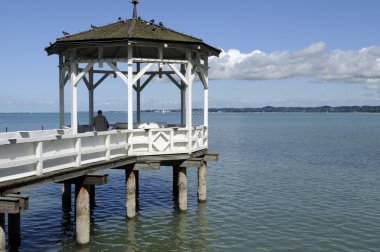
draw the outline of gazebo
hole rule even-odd
[[[185,125],[188,130],[192,130],[192,90],[194,78],[198,75],[204,89],[204,126],[208,127],[208,56],[219,56],[220,50],[205,43],[200,39],[175,31],[164,26],[162,22],[156,24],[154,20],[146,21],[137,16],[136,6],[139,1],[134,0],[133,19],[124,19],[120,18],[117,22],[98,27],[92,25],[90,30],[71,35],[64,31],[64,37],[59,38],[46,49],[48,55],[57,54],[59,58],[60,122],[60,127],[64,126],[64,87],[70,80],[71,92],[71,127],[74,133],[78,132],[77,106],[77,91],[78,83],[82,80],[86,84],[89,94],[89,122],[91,126],[94,112],[94,91],[109,75],[116,75],[127,85],[128,115],[128,130],[134,129],[133,107],[133,92],[136,92],[136,123],[139,124],[141,107],[140,96],[144,88],[157,76],[161,79],[164,75],[177,86],[180,91],[181,109],[181,125]],[[117,63],[127,63],[127,69],[120,69]],[[94,82],[94,74],[100,75],[99,81]],[[103,65],[108,65],[111,70],[104,70]],[[143,76],[147,77],[142,83]]]

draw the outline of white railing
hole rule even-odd
[[[0,182],[36,175],[38,176],[45,173],[73,167],[79,167],[82,165],[111,160],[117,158],[131,156],[156,155],[170,154],[189,153],[207,148],[208,144],[208,131],[207,127],[201,126],[192,127],[191,141],[189,141],[189,132],[187,128],[168,128],[146,129],[122,130],[114,130],[102,132],[91,132],[76,134],[71,134],[71,130],[55,130],[0,133]]]

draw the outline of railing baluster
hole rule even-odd
[[[111,153],[110,148],[110,135],[107,135],[106,138],[105,142],[105,146],[107,150],[106,151],[105,158],[107,161],[110,160],[110,151]]]
[[[36,166],[36,174],[37,176],[41,176],[43,173],[43,158],[42,160],[43,152],[43,142],[37,142],[36,145],[36,157],[38,160]]]
[[[75,141],[75,149],[77,153],[76,160],[76,166],[79,167],[81,166],[81,138],[77,138]]]
[[[153,145],[152,140],[153,142],[152,136],[152,132],[150,129],[148,132],[148,152],[152,152],[152,143]]]

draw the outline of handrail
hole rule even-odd
[[[74,134],[67,130],[62,131],[52,130],[37,133],[33,132],[24,132],[24,138],[19,133],[19,138],[0,139],[0,182],[32,175],[40,176],[44,173],[97,162],[102,161],[108,161],[116,158],[132,156],[175,154],[189,153],[207,148],[208,142],[208,128],[204,126],[194,126],[191,131],[193,133],[189,136],[187,128],[164,128],[142,129],[115,129],[110,131],[96,132],[90,132]],[[14,137],[18,134],[8,134],[8,136]],[[56,134],[58,132],[64,134]]]

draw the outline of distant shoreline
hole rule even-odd
[[[311,113],[380,113],[380,106],[338,106],[334,107],[330,106],[306,107],[282,107],[267,106],[259,108],[209,108],[209,112],[214,113],[218,113],[222,112],[229,113],[268,113],[272,112],[283,113],[306,113],[304,112]],[[175,113],[180,112],[180,109],[149,109],[147,110],[143,110],[140,112],[157,113]],[[32,114],[36,113],[53,114],[57,114],[60,112],[0,112],[0,114]],[[104,110],[105,113],[126,113],[126,111]],[[203,112],[203,108],[194,108],[192,112]],[[77,111],[80,113],[89,113],[86,111]],[[68,110],[65,114],[71,114]]]
[[[300,113],[304,112],[323,113],[380,113],[380,106],[341,106],[333,107],[329,106],[309,107],[280,107],[266,106],[259,108],[210,108],[208,112],[219,113],[217,112],[238,113],[261,113],[268,112],[266,113],[275,112],[281,112],[286,113],[293,112]],[[181,112],[177,109],[171,110],[155,110],[145,110],[142,112],[159,112],[163,113],[176,112]],[[193,109],[194,112],[203,112],[203,109]]]

